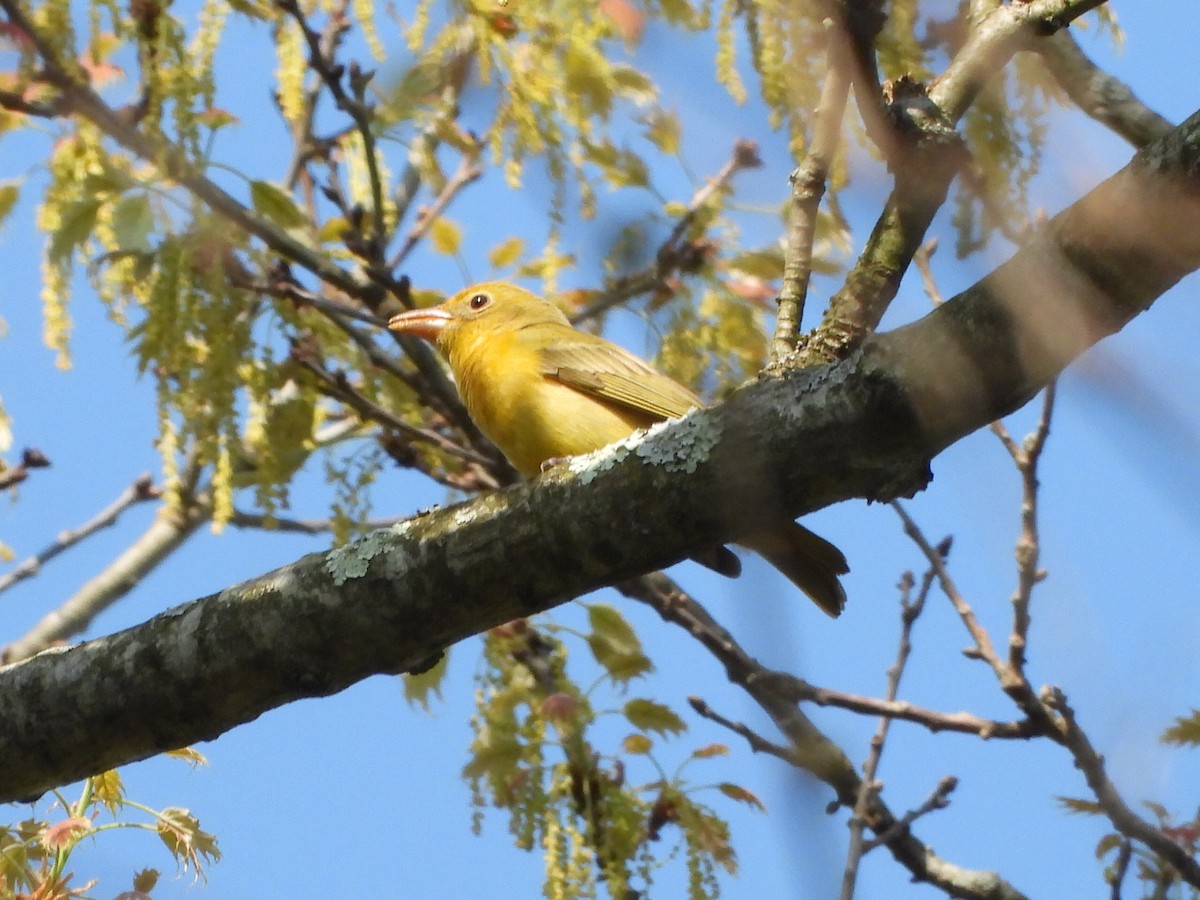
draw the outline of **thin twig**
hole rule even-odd
[[[0,92],[0,107],[10,111],[40,118],[57,118],[64,113],[61,103],[53,102],[32,101],[17,93],[4,90]]]
[[[1055,79],[1080,110],[1139,148],[1159,138],[1172,128],[1172,123],[1142,102],[1125,83],[1096,66],[1084,53],[1069,30],[1065,29],[1050,37],[1030,42],[1030,49],[1037,52]]]
[[[811,702],[819,706],[836,708],[864,715],[878,716],[905,721],[922,726],[932,733],[949,732],[974,735],[986,740],[997,739],[1027,740],[1044,734],[1044,728],[1028,719],[1017,721],[1000,721],[983,718],[967,712],[948,713],[914,705],[906,701],[891,701],[819,687],[797,679],[788,687],[794,690],[797,701]]]
[[[917,546],[925,556],[936,576],[943,592],[949,599],[965,625],[975,644],[974,655],[986,662],[1003,682],[1009,677],[1004,663],[997,654],[989,634],[978,621],[972,609],[960,592],[952,578],[941,554],[927,539],[899,501],[894,501],[890,504],[901,520],[906,534]]]
[[[122,491],[114,501],[78,527],[60,532],[53,543],[34,555],[25,559],[9,572],[0,577],[0,593],[23,580],[37,575],[43,566],[62,553],[104,528],[114,525],[122,513],[135,504],[160,497],[162,492],[153,484],[152,476],[147,473],[140,476]]]
[[[1106,774],[1103,758],[1099,755],[1078,723],[1062,691],[1055,687],[1046,688],[1040,697],[1034,691],[1022,669],[998,657],[985,630],[981,627],[950,578],[938,556],[900,505],[892,503],[905,524],[905,531],[923,551],[938,574],[940,585],[952,602],[975,641],[975,653],[992,667],[1004,691],[1049,738],[1067,748],[1106,815],[1120,833],[1145,845],[1168,862],[1191,886],[1200,887],[1200,865],[1186,849],[1166,835],[1153,824],[1136,815],[1125,802]],[[1044,440],[1048,430],[1048,424],[1036,431],[1034,440]]]
[[[50,461],[41,451],[35,448],[27,448],[22,451],[21,461],[15,465],[4,469],[0,469],[0,491],[10,489],[27,479],[32,469],[51,467]]]
[[[786,759],[833,787],[841,805],[854,805],[861,782],[846,755],[797,707],[794,691],[798,678],[764,668],[745,652],[732,635],[716,622],[703,607],[661,572],[617,584],[619,590],[651,606],[667,621],[685,629],[704,645],[725,668],[731,682],[741,687],[767,714],[789,742]],[[994,873],[972,871],[944,861],[907,829],[891,831],[896,820],[880,797],[873,796],[867,815],[868,824],[876,834],[889,833],[888,850],[918,880],[928,882],[954,896],[994,900],[1019,900],[1023,895]]]
[[[289,187],[293,187],[305,171],[307,162],[315,156],[325,156],[332,142],[328,139],[318,140],[313,133],[313,128],[316,109],[322,92],[323,80],[319,78],[313,80],[305,92],[303,108],[303,113],[295,123],[291,123],[293,138],[293,157],[289,165],[283,183]],[[348,0],[344,0],[327,17],[320,41],[320,53],[323,58],[332,58],[346,31]],[[349,133],[348,128],[338,135]]]
[[[326,394],[339,400],[354,409],[361,417],[378,423],[413,440],[429,444],[459,459],[488,466],[491,460],[455,442],[433,430],[412,425],[400,419],[354,388],[343,371],[331,372],[316,359],[305,353],[292,354],[294,359],[314,376]]]
[[[883,786],[876,778],[892,720],[891,716],[881,716],[863,768],[863,780],[850,821],[850,837],[843,877],[841,895],[842,900],[853,900],[860,860],[869,848],[864,840],[863,833],[870,804]],[[915,600],[910,600],[913,584],[912,573],[905,572],[900,584],[901,626],[896,658],[887,673],[886,701],[892,703],[896,701],[902,676],[911,652],[911,636],[914,625],[924,608],[930,590],[936,578],[931,567],[926,572]],[[948,552],[949,542],[945,541],[937,548],[944,559]]]
[[[688,697],[688,703],[700,715],[718,724],[743,738],[752,751],[766,753],[791,764],[795,763],[794,755],[790,748],[769,741],[743,723],[733,721],[716,712],[708,703],[698,696],[693,695]]]
[[[325,299],[310,291],[305,290],[293,281],[283,282],[277,280],[271,285],[257,283],[245,285],[248,289],[285,297],[303,305],[310,306],[326,314],[335,322],[342,318],[354,319],[381,329],[386,328],[386,321],[372,313],[338,302]]]
[[[366,89],[374,73],[363,71],[355,61],[348,68],[334,61],[328,50],[336,50],[339,40],[323,41],[323,36],[309,26],[306,14],[294,0],[276,0],[277,6],[292,17],[301,30],[309,49],[309,66],[326,85],[338,108],[350,116],[363,142],[364,155],[371,191],[372,215],[369,259],[376,261],[381,258],[382,248],[386,245],[383,183],[376,154],[376,144],[374,107],[366,99]],[[351,26],[343,10],[333,13],[335,38],[339,38]],[[349,91],[342,85],[343,75],[348,77]]]
[[[776,326],[771,346],[770,365],[777,365],[795,349],[812,273],[812,254],[821,199],[824,195],[830,167],[838,146],[850,83],[841,31],[827,18],[825,24],[827,55],[826,75],[815,117],[812,142],[804,159],[790,176],[791,187],[782,288],[779,296]]]
[[[442,188],[430,206],[420,211],[416,221],[406,235],[403,243],[387,264],[389,270],[395,270],[401,265],[457,195],[466,187],[480,178],[483,170],[479,162],[482,146],[477,140],[471,151],[462,158],[456,171]]]
[[[1113,867],[1111,878],[1111,889],[1110,900],[1121,900],[1122,886],[1132,858],[1132,842],[1127,838],[1121,841]]]
[[[1015,551],[1018,575],[1018,583],[1012,598],[1013,618],[1009,642],[1009,664],[1015,671],[1023,671],[1026,660],[1025,654],[1029,627],[1031,623],[1029,610],[1034,587],[1046,578],[1046,572],[1038,566],[1040,551],[1038,524],[1038,466],[1049,432],[1056,394],[1056,382],[1051,381],[1044,392],[1042,410],[1036,430],[1028,437],[1014,458],[1022,480],[1021,533],[1017,541]]]
[[[818,332],[804,347],[802,365],[836,359],[876,328],[894,299],[913,256],[946,197],[949,186],[968,156],[953,126],[973,102],[982,86],[1037,34],[1050,26],[1061,28],[1100,4],[1103,0],[1031,0],[1025,3],[988,5],[994,9],[976,24],[970,37],[927,91],[913,85],[890,105],[890,112],[909,123],[903,156],[892,163],[897,183],[855,264],[831,300]]]
[[[619,279],[588,305],[570,316],[571,322],[577,324],[594,319],[634,296],[661,288],[673,272],[692,269],[703,256],[703,247],[699,242],[688,237],[688,231],[702,209],[716,193],[726,190],[735,175],[742,170],[761,167],[762,163],[756,143],[745,139],[736,139],[730,157],[714,175],[695,191],[686,208],[656,252],[655,261],[647,270],[627,275]]]
[[[1048,688],[1045,693],[1046,704],[1057,712],[1063,723],[1063,742],[1070,751],[1077,767],[1083,774],[1091,790],[1107,816],[1119,832],[1129,839],[1142,843],[1172,866],[1192,887],[1200,887],[1200,865],[1187,849],[1164,833],[1160,828],[1140,817],[1129,808],[1107,775],[1103,758],[1095,749],[1080,726],[1063,692],[1057,688]]]
[[[211,518],[212,508],[207,495],[196,498],[185,498],[179,509],[161,508],[148,528],[125,548],[100,572],[90,579],[62,603],[45,615],[23,635],[0,649],[0,664],[15,662],[39,652],[85,629],[96,616],[132,590],[169,555],[179,548],[201,524]]]
[[[917,819],[934,811],[946,808],[949,804],[949,794],[955,790],[959,780],[953,776],[944,776],[929,797],[917,808],[908,812],[887,830],[862,845],[864,854],[886,843],[901,832],[909,828]]]
[[[239,528],[311,535],[317,535],[332,532],[335,527],[334,519],[294,519],[235,510],[228,521],[229,525]],[[404,516],[370,520],[361,523],[363,528],[371,530],[388,527],[412,516]]]

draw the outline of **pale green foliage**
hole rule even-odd
[[[10,181],[0,182],[0,225],[9,216],[19,197],[20,187],[19,183]]]
[[[1166,730],[1162,736],[1162,742],[1194,747],[1200,745],[1200,711],[1193,710],[1189,715],[1177,718],[1175,724]]]
[[[0,400],[0,453],[6,453],[11,447],[12,441],[11,420],[6,411],[2,400]],[[0,467],[4,463],[0,461]]]
[[[735,19],[742,5],[738,0],[720,0],[720,9],[717,24],[717,32],[718,50],[716,58],[716,72],[719,81],[737,102],[744,103],[747,98],[747,92],[737,67]]]
[[[928,51],[920,44],[918,22],[922,11],[917,0],[893,0],[888,5],[888,18],[876,44],[881,75],[894,80],[906,74],[924,81],[933,74],[929,64]]]
[[[335,491],[332,503],[333,543],[339,546],[368,530],[367,521],[371,508],[369,487],[378,476],[382,463],[382,456],[377,450],[368,449],[342,457],[329,452],[325,456],[325,478]]]
[[[71,885],[74,874],[68,866],[74,849],[85,838],[101,839],[106,832],[132,829],[156,834],[174,858],[181,872],[193,871],[196,878],[205,878],[205,865],[221,859],[215,837],[201,829],[199,822],[188,810],[171,807],[155,810],[127,798],[119,773],[110,770],[84,780],[77,801],[69,802],[60,792],[53,792],[53,805],[44,813],[10,826],[0,825],[0,900],[22,897],[72,897],[92,886]],[[160,875],[154,869],[146,869],[135,874],[130,889],[148,897]],[[171,754],[195,765],[205,763],[204,757],[188,748]]]
[[[311,183],[287,181],[289,148],[281,144],[276,171],[240,182],[220,173],[250,218],[360,276],[364,259],[350,245],[356,213],[391,239],[416,233],[429,251],[461,261],[482,241],[490,265],[506,277],[536,278],[553,294],[578,260],[561,222],[596,214],[606,191],[633,191],[657,211],[623,223],[605,253],[605,276],[616,280],[652,259],[659,236],[679,228],[677,244],[696,251],[645,304],[647,319],[662,328],[658,365],[708,398],[719,398],[760,370],[783,262],[779,246],[746,248],[734,223],[735,183],[711,192],[702,204],[657,193],[655,174],[709,134],[687,134],[637,56],[636,42],[591,0],[422,0],[403,9],[403,41],[369,0],[352,0],[347,24],[381,71],[366,98],[374,117],[365,133],[322,95],[320,137],[332,145],[312,171],[339,184],[350,208],[330,209]],[[82,17],[68,0],[36,0],[31,19],[68,70],[124,65],[147,103],[133,127],[155,147],[155,158],[140,161],[86,122],[66,118],[48,156],[38,226],[46,236],[43,270],[46,343],[69,365],[72,280],[83,269],[127,338],[139,367],[155,383],[164,475],[176,496],[200,486],[218,526],[232,514],[238,490],[269,517],[286,506],[290,482],[322,444],[320,429],[332,416],[359,415],[322,394],[307,362],[340,376],[362,399],[410,425],[448,434],[442,411],[430,412],[406,381],[381,367],[346,326],[262,288],[278,256],[162,176],[168,153],[188,171],[207,176],[222,157],[218,128],[236,125],[221,109],[213,63],[225,31],[250,19],[273,36],[278,104],[289,129],[302,129],[321,81],[308,66],[308,47],[296,22],[268,0],[204,0],[193,25],[171,4],[138,3],[139,20],[123,5],[96,0]],[[621,694],[654,668],[637,634],[617,609],[593,604],[582,643],[604,675],[586,692],[567,668],[568,639],[517,622],[489,634],[477,692],[476,736],[466,770],[478,805],[503,809],[518,845],[546,856],[546,895],[566,898],[643,885],[666,856],[652,839],[673,831],[688,869],[690,897],[715,895],[715,872],[736,867],[728,830],[681,777],[660,768],[658,744],[685,731],[685,721],[665,703]],[[738,102],[757,92],[798,160],[807,146],[827,60],[819,5],[768,0],[648,0],[631,5],[639,17],[684,31],[711,30],[716,49],[711,76]],[[1027,198],[1052,97],[1032,60],[1022,60],[986,89],[961,125],[975,170],[954,189],[960,253],[975,252],[997,234],[1017,234],[1030,217]],[[555,186],[543,231],[518,235],[445,206],[421,220],[459,165],[482,152],[516,190],[544,170]],[[337,545],[361,533],[371,509],[371,488],[389,457],[360,439],[382,431],[366,419],[322,457]],[[918,40],[924,9],[914,0],[890,2],[877,51],[883,78],[930,77],[953,48]],[[837,192],[853,186],[852,154],[838,155],[817,224],[816,273],[835,273],[848,240]],[[0,869],[9,886],[32,888],[34,874],[53,862],[42,844],[48,821],[0,830],[0,865],[28,865],[24,873]],[[217,857],[215,845],[184,810],[163,810],[154,826],[186,866]],[[393,458],[452,481],[470,467],[437,445],[400,441]],[[51,89],[35,80],[33,55],[18,47],[20,61],[1,87],[31,101],[54,98]],[[444,673],[444,661],[405,687],[411,701],[426,705]],[[340,556],[339,578],[365,570],[375,544]],[[0,181],[0,222],[17,201],[21,183]],[[1194,716],[1180,721],[1164,739],[1196,744]],[[301,7],[315,18],[344,7],[329,0],[304,0]],[[0,135],[30,124],[21,114],[0,110]],[[758,804],[753,794],[724,783],[716,789],[734,801]],[[123,807],[119,784],[95,795],[111,810]],[[864,139],[850,104],[846,141]],[[614,738],[597,726],[602,714],[623,724]],[[716,745],[693,751],[684,764],[723,753]],[[419,305],[437,299],[423,282],[412,292]],[[0,407],[0,452],[12,442]],[[642,785],[627,780],[634,768],[652,773]],[[394,274],[421,274],[407,258]],[[471,120],[457,118],[469,90]],[[302,289],[318,289],[295,265]],[[1098,21],[1117,36],[1109,12]],[[99,73],[89,82],[104,96]]]
[[[1149,898],[1176,897],[1186,900],[1199,900],[1200,891],[1181,880],[1171,863],[1150,851],[1142,844],[1116,832],[1107,832],[1097,843],[1095,854],[1097,859],[1111,858],[1104,871],[1105,882],[1113,885],[1118,871],[1117,858],[1127,844],[1135,864],[1127,866],[1127,880],[1137,879],[1142,885],[1142,896]],[[1156,802],[1146,801],[1142,804],[1152,815],[1160,831],[1166,836],[1188,850],[1194,858],[1200,850],[1200,816],[1194,816],[1190,820],[1176,824],[1166,807]],[[1067,812],[1095,816],[1107,816],[1104,806],[1094,801],[1063,797],[1058,797],[1059,802]]]
[[[69,365],[71,276],[83,262],[115,320],[129,329],[139,363],[157,381],[164,471],[177,490],[183,461],[210,473],[215,522],[231,514],[233,488],[253,486],[268,513],[286,498],[287,482],[313,447],[319,404],[305,374],[275,372],[279,348],[255,337],[258,324],[273,314],[290,330],[311,331],[329,367],[345,369],[366,397],[410,422],[424,417],[412,394],[367,363],[353,342],[321,316],[303,316],[286,303],[267,303],[230,285],[230,274],[259,263],[260,247],[163,183],[153,161],[136,160],[84,122],[55,144],[38,224],[47,236],[43,283],[46,343]],[[488,104],[473,126],[512,185],[520,185],[530,160],[541,159],[556,186],[545,237],[490,234],[496,268],[539,279],[553,293],[577,258],[558,238],[559,222],[569,209],[589,217],[599,202],[597,188],[654,192],[651,171],[685,145],[678,116],[660,104],[656,87],[630,50],[635,40],[589,0],[505,4],[462,0],[418,4],[405,28],[414,55],[393,87],[379,90],[372,147],[355,127],[340,136],[334,163],[348,196],[388,233],[406,228],[398,198],[414,183],[442,190],[447,147],[465,155],[479,151],[454,118],[458,91],[465,81],[486,86]],[[294,20],[271,3],[206,1],[190,25],[170,5],[138,5],[140,19],[111,4],[96,2],[82,20],[61,0],[35,6],[32,19],[70,68],[86,58],[96,77],[134,57],[147,105],[137,122],[139,132],[202,173],[209,164],[209,135],[234,121],[220,112],[212,62],[224,32],[238,18],[266,20],[274,29],[280,109],[292,126],[306,121],[309,91],[320,82],[308,67],[308,49]],[[732,195],[725,185],[696,210],[675,198],[662,198],[661,216],[630,223],[608,257],[615,276],[664,227],[687,215],[685,238],[713,246],[695,270],[713,279],[694,306],[685,290],[673,298],[659,360],[670,372],[712,396],[754,374],[765,353],[766,312],[714,279],[720,271],[763,278],[763,303],[780,276],[748,272],[726,209]],[[771,0],[750,3],[663,1],[635,7],[637,16],[687,30],[713,29],[718,49],[712,72],[738,98],[752,75],[776,125],[787,129],[797,154],[804,148],[825,64],[825,34],[814,8]],[[976,250],[996,231],[1017,233],[1029,217],[1024,194],[1036,166],[1048,98],[1032,66],[1022,64],[985,93],[962,125],[977,166],[955,196],[961,252]],[[257,179],[246,190],[248,205],[264,222],[322,250],[343,265],[356,261],[342,241],[352,225],[341,215],[326,216],[286,184]],[[927,76],[936,48],[918,44],[916,0],[891,4],[878,45],[883,74]],[[442,215],[426,233],[432,246],[459,259],[480,228]],[[818,226],[821,241],[844,240],[836,193],[850,184],[850,170],[839,156]],[[291,409],[288,428],[263,429],[271,393],[290,381],[309,400]],[[351,6],[354,24],[377,59],[389,47],[368,1]],[[48,91],[31,83],[32,57],[24,53],[14,88]],[[17,199],[16,183],[0,186],[0,216]],[[0,131],[22,126],[22,117],[0,112]],[[833,270],[824,245],[817,246],[816,269]],[[349,493],[336,502],[344,525]],[[267,448],[276,439],[296,442],[290,448]],[[397,137],[405,142],[399,164],[393,151]],[[629,135],[628,121],[640,124],[641,136]],[[304,3],[314,13],[332,4]]]
[[[746,380],[759,370],[766,356],[766,340],[761,314],[745,301],[718,287],[705,290],[698,305],[680,304],[673,307],[673,315],[660,347],[657,363],[665,372],[704,395],[718,397]]]
[[[654,757],[655,736],[672,737],[687,731],[683,719],[665,704],[644,698],[625,699],[618,712],[633,730],[607,751],[594,696],[604,688],[625,685],[649,672],[650,664],[633,629],[615,608],[599,604],[588,606],[589,630],[582,637],[606,675],[587,693],[568,672],[567,643],[522,621],[492,630],[485,641],[485,666],[478,677],[475,738],[465,773],[472,785],[477,806],[476,827],[482,826],[483,808],[489,805],[507,811],[510,829],[522,849],[543,851],[546,869],[545,895],[551,897],[597,896],[601,884],[609,896],[620,899],[632,885],[645,892],[660,856],[673,851],[656,843],[669,827],[677,831],[689,874],[689,897],[698,899],[717,896],[716,869],[737,870],[726,824],[696,798],[698,789],[682,779],[683,766],[668,777]],[[642,757],[653,763],[655,774],[645,785],[627,780],[643,766]],[[720,789],[728,797],[745,802],[754,795],[731,784]],[[718,755],[712,745],[692,752],[683,765]]]
[[[234,487],[253,486],[257,505],[269,516],[281,505],[286,505],[287,489],[293,475],[316,447],[314,434],[322,416],[314,395],[301,387],[303,375],[295,363],[273,364],[267,355],[265,359],[241,365],[240,373],[248,393],[248,405],[242,436],[242,450]]]
[[[140,339],[137,349],[139,367],[156,371],[163,451],[168,470],[177,475],[166,485],[174,493],[183,487],[178,478],[179,453],[195,454],[214,463],[213,492],[214,524],[221,525],[230,515],[233,484],[233,457],[240,442],[235,404],[243,387],[243,360],[254,352],[248,294],[229,287],[225,247],[216,232],[204,232],[165,239],[157,248],[144,321],[134,330]]]
[[[426,712],[431,712],[433,698],[442,699],[442,684],[448,669],[450,652],[446,651],[441,654],[433,665],[421,672],[407,673],[403,676],[403,691],[405,699],[413,706],[418,706]]]
[[[501,165],[511,186],[520,186],[528,159],[542,156],[556,185],[554,215],[562,215],[569,181],[579,193],[579,212],[587,218],[595,212],[594,178],[597,174],[612,187],[647,184],[647,163],[635,152],[616,145],[609,134],[608,123],[624,103],[640,108],[653,103],[657,92],[647,75],[619,59],[619,41],[612,24],[589,0],[556,0],[548,3],[464,3],[461,16],[450,19],[437,34],[427,36],[427,7],[421,7],[410,29],[410,47],[425,47],[421,66],[427,68],[461,48],[464,30],[470,35],[481,81],[495,87],[495,102],[486,136],[494,160]],[[663,12],[675,23],[695,28],[700,22],[682,3],[663,4]],[[571,103],[560,102],[564,94],[571,97]]]
[[[753,3],[723,3],[718,27],[719,43],[718,72],[736,100],[745,95],[734,69],[734,19],[742,18],[749,39],[750,61],[759,77],[760,94],[767,106],[772,127],[785,126],[792,139],[793,151],[799,153],[804,145],[805,121],[815,106],[819,94],[824,66],[822,15],[817,5],[789,3],[785,0],[757,0]]]
[[[277,64],[276,75],[279,88],[278,92],[280,107],[287,120],[294,124],[301,121],[305,113],[304,91],[307,59],[305,54],[303,34],[298,23],[291,19],[282,17],[275,23]]]
[[[1034,60],[1018,58],[1014,67],[995,79],[981,94],[964,118],[962,129],[972,151],[971,177],[963,179],[956,196],[954,222],[958,234],[957,253],[962,257],[978,252],[996,232],[1018,239],[1031,220],[1028,198],[1029,183],[1038,170],[1045,133],[1047,86]]]

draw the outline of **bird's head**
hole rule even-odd
[[[504,282],[484,282],[461,291],[438,306],[408,311],[394,316],[388,321],[388,330],[420,337],[433,343],[446,354],[458,342],[544,324],[570,325],[565,316],[554,304],[520,287]]]

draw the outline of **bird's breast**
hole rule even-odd
[[[462,399],[473,420],[524,476],[536,475],[544,461],[590,452],[628,436],[633,430],[651,424],[653,418],[568,387],[542,372],[538,351],[521,347],[516,341],[490,341],[451,361]]]

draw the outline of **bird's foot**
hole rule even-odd
[[[554,467],[562,464],[568,461],[571,457],[564,456],[559,457],[552,457],[545,460],[540,464],[540,471],[545,472]]]

